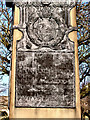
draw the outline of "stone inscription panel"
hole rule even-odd
[[[74,69],[74,42],[70,41],[68,38],[68,34],[75,29],[70,24],[70,11],[75,4],[76,3],[71,1],[73,0],[67,0],[67,2],[25,2],[27,3],[21,2],[16,2],[15,4],[18,8],[19,6],[20,14],[20,20],[18,25],[12,27],[17,28],[21,31],[23,35],[21,39],[17,40],[16,49],[17,56],[16,59],[16,76],[15,83],[16,81],[15,88],[16,95],[15,98],[15,106],[18,107],[75,107],[75,87],[74,74],[75,76]]]
[[[59,52],[41,52],[37,51],[39,52],[17,52],[17,57],[16,80],[17,78],[16,83],[16,107],[75,107],[75,103],[74,98],[75,98],[74,89],[74,73],[73,64],[74,62],[73,53]]]

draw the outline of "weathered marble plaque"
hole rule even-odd
[[[75,107],[75,88],[74,73],[74,43],[68,39],[68,33],[75,29],[70,26],[70,11],[72,7],[75,4],[72,2],[68,3],[64,3],[58,2],[59,3],[49,2],[32,2],[26,3],[16,2],[16,5],[19,6],[20,10],[20,23],[18,26],[14,26],[14,28],[18,28],[23,34],[23,36],[21,40],[17,40],[16,70],[16,96],[15,106],[18,107]]]

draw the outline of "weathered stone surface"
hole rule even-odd
[[[16,99],[16,105],[19,106],[41,107],[61,107],[59,106],[66,107],[64,106],[70,107],[74,107],[74,81],[73,60],[73,53],[66,53],[60,52],[62,53],[44,52],[46,53],[41,52],[37,51],[39,52],[17,52],[17,67],[16,74],[17,72],[16,79],[17,79],[16,84],[16,92],[17,90]]]
[[[74,44],[72,41],[68,40],[68,34],[72,29],[69,23],[70,16],[69,14],[71,6],[67,4],[55,3],[43,3],[39,2],[37,3],[30,3],[22,4],[24,3],[17,4],[20,8],[20,24],[17,26],[19,30],[23,32],[23,36],[22,39],[17,41],[17,50],[16,71],[16,107],[75,107],[75,96],[74,75]]]

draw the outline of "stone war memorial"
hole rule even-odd
[[[80,97],[79,80],[79,76],[78,53],[77,35],[76,14],[76,0],[66,0],[68,1],[62,0],[51,0],[45,1],[41,0],[37,1],[33,0],[13,0],[12,2],[14,10],[13,12],[14,16],[13,29],[13,35],[12,58],[11,74],[10,83],[10,103],[9,107],[10,109],[10,113],[9,117],[12,118],[69,118],[81,118],[80,103]],[[8,1],[7,7],[11,7]]]

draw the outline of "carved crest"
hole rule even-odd
[[[32,49],[32,44],[39,48],[44,47],[48,47],[54,50],[61,50],[65,49],[69,50],[73,50],[73,44],[72,42],[68,40],[68,33],[74,29],[70,26],[70,20],[69,16],[70,6],[66,4],[66,5],[51,3],[44,3],[40,2],[42,3],[32,3],[18,4],[18,5],[20,8],[20,24],[17,26],[19,30],[21,30],[23,33],[23,38],[20,42],[16,43],[18,44],[16,48],[27,49],[26,47],[29,42],[30,46],[30,49]],[[24,46],[21,45],[24,44]],[[23,31],[24,28],[24,33]]]

